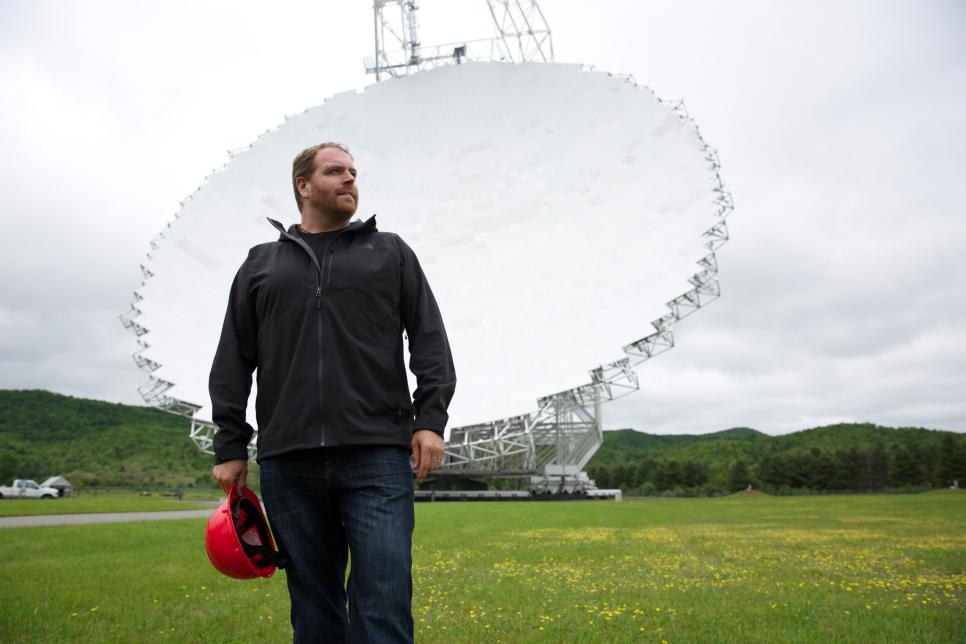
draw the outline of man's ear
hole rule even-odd
[[[297,189],[299,193],[303,198],[308,197],[308,191],[306,188],[306,184],[307,182],[305,178],[300,176],[295,179],[295,184]]]

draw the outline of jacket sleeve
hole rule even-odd
[[[252,382],[252,375],[257,363],[257,321],[253,298],[250,294],[246,260],[237,273],[232,283],[222,330],[209,376],[209,390],[212,406],[212,419],[217,428],[213,441],[216,464],[235,459],[248,459],[248,444],[255,429],[245,419]]]
[[[408,340],[410,355],[409,366],[417,381],[417,387],[413,395],[415,411],[414,429],[429,429],[443,436],[448,417],[447,410],[455,390],[456,380],[454,365],[442,318],[436,301],[415,254],[406,243],[397,237],[401,257],[402,279],[402,317]]]

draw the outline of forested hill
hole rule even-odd
[[[645,456],[665,455],[682,456],[694,456],[700,452],[719,453],[723,446],[734,443],[746,448],[754,444],[762,444],[771,437],[752,428],[733,428],[728,430],[698,435],[664,435],[650,434],[630,429],[604,431],[604,444],[593,457],[592,464],[606,464],[635,459]]]
[[[664,493],[714,494],[744,488],[749,482],[765,491],[854,489],[871,490],[893,487],[944,487],[957,477],[966,487],[966,435],[919,428],[890,428],[867,424],[843,424],[810,429],[780,436],[770,436],[749,428],[735,428],[704,435],[652,435],[628,429],[604,432],[604,443],[585,468],[601,487],[621,487],[630,493]],[[38,390],[0,390],[0,482],[8,485],[13,478],[42,479],[54,474],[64,475],[78,485],[121,485],[143,487],[212,487],[211,456],[201,453],[188,438],[188,420],[151,408],[76,398]]]
[[[188,437],[189,420],[149,407],[125,405],[71,397],[40,390],[0,390],[0,482],[8,486],[13,478],[28,478],[40,481],[51,475],[64,475],[76,485],[118,485],[145,487],[169,487],[214,486],[210,474],[213,458],[199,451]]]
[[[619,487],[630,493],[650,494],[671,491],[679,493],[715,493],[743,489],[749,484],[771,492],[796,491],[860,490],[945,487],[958,479],[966,488],[966,434],[911,427],[895,428],[859,423],[824,426],[773,437],[750,428],[738,428],[702,435],[653,435],[626,429],[605,432],[603,444],[585,468],[600,487]]]

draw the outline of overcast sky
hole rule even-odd
[[[966,4],[955,1],[780,2],[606,1],[541,0],[559,62],[577,62],[632,76],[665,99],[683,98],[707,141],[719,150],[723,177],[736,202],[729,224],[732,239],[718,252],[723,298],[676,326],[677,347],[640,367],[641,392],[604,407],[606,428],[628,426],[655,433],[703,433],[741,425],[776,434],[843,420],[966,431],[966,53]],[[227,150],[245,147],[268,128],[335,93],[368,85],[361,60],[372,53],[372,2],[278,1],[0,0],[0,207],[4,252],[0,254],[0,388],[42,388],[77,396],[139,404],[135,387],[145,379],[130,357],[137,345],[117,317],[129,307],[149,242],[179,210],[179,202],[228,159]],[[420,17],[424,44],[491,36],[486,0],[422,0]]]

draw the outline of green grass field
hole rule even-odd
[[[87,493],[81,496],[69,497],[46,500],[36,499],[0,499],[0,517],[27,516],[54,514],[125,512],[140,512],[202,509],[211,505],[196,501],[217,498],[216,493],[198,493],[186,496],[181,500],[154,493],[150,496],[141,496],[135,492],[110,492],[96,494]]]
[[[414,550],[414,609],[418,642],[963,642],[966,638],[966,493],[937,492],[918,495],[790,497],[748,497],[541,503],[531,502],[418,504]],[[209,564],[203,550],[204,519],[123,524],[0,529],[2,600],[0,604],[0,642],[94,641],[277,642],[291,637],[284,572],[268,580],[239,581],[221,577]]]

